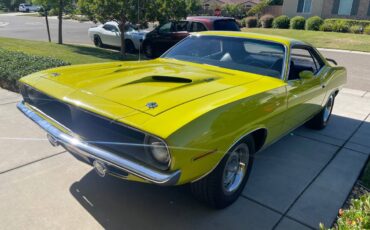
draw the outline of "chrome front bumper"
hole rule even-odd
[[[50,135],[55,139],[57,143],[63,146],[69,146],[79,150],[79,154],[81,152],[88,157],[101,161],[108,165],[124,171],[128,173],[153,183],[163,185],[176,185],[179,179],[181,174],[180,170],[173,172],[164,172],[152,169],[149,168],[141,164],[124,158],[113,153],[97,147],[83,141],[63,132],[54,126],[49,122],[40,116],[31,109],[24,104],[24,102],[20,102],[17,104],[17,108],[42,128]]]

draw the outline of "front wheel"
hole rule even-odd
[[[216,168],[208,175],[204,178],[191,184],[191,191],[196,197],[210,206],[217,209],[221,209],[227,207],[237,200],[241,192],[242,192],[249,177],[253,162],[253,156],[255,149],[254,141],[252,137],[248,136],[241,142],[235,145],[225,156]]]
[[[333,107],[334,105],[335,98],[334,94],[331,94],[329,97],[327,102],[320,112],[310,120],[307,122],[307,126],[310,128],[319,130],[325,128],[327,125],[331,116]]]
[[[94,38],[93,42],[94,40],[94,45],[97,47],[103,48],[104,46],[104,44],[103,44],[101,39],[99,35],[95,35]]]

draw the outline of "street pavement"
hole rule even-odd
[[[19,16],[19,14],[0,14],[0,37],[6,37],[22,39],[42,41],[48,41],[45,19],[44,17],[28,16]],[[91,22],[80,22],[72,20],[63,20],[63,35],[65,43],[80,44],[93,44],[89,38],[87,33],[89,28],[95,26],[95,24]],[[49,21],[49,25],[50,29],[52,42],[57,42],[58,36],[58,20],[54,17],[50,17]],[[25,12],[23,15],[27,15]]]
[[[190,194],[187,186],[177,187],[163,187],[120,180],[112,177],[100,178],[91,167],[78,161],[62,149],[51,147],[40,128],[17,111],[16,104],[20,99],[19,95],[0,88],[0,217],[1,229],[168,229],[285,229],[318,229],[320,221],[328,227],[332,224],[356,181],[370,153],[370,92],[345,89],[338,95],[329,127],[321,131],[315,131],[302,127],[292,132],[270,147],[256,155],[254,167],[247,185],[241,196],[235,204],[223,210],[212,210],[195,200]]]
[[[44,18],[32,16],[22,16],[19,13],[15,14],[0,14],[0,37],[7,37],[43,41],[47,41],[47,36]],[[348,82],[346,86],[347,88],[370,91],[370,70],[369,66],[370,60],[370,53],[366,54],[346,52],[341,52],[326,50],[321,50],[321,51],[325,57],[335,59],[339,65],[342,65],[346,67],[348,71]],[[95,26],[95,24],[91,22],[85,22],[81,23],[73,20],[65,20],[63,24],[63,34],[65,43],[93,45],[87,34],[88,29],[93,26]],[[57,42],[57,20],[55,17],[51,17],[50,22],[51,33],[53,42]]]

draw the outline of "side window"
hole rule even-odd
[[[318,59],[317,54],[314,53],[307,48],[293,48],[291,51],[291,55],[290,68],[289,75],[288,79],[290,80],[299,79],[299,73],[305,70],[311,71],[315,74],[320,70],[323,65],[322,61]]]
[[[180,21],[176,23],[176,31],[187,31],[188,29],[188,22],[186,21]]]
[[[201,23],[197,22],[192,22],[191,31],[192,32],[196,32],[205,31],[207,30],[205,26]]]
[[[107,24],[103,26],[104,29],[111,32],[117,32],[118,30],[115,26]]]
[[[158,30],[158,32],[163,33],[167,33],[171,32],[172,24],[172,22],[168,22],[170,23],[167,23],[161,26]]]

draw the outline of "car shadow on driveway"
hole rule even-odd
[[[242,195],[235,204],[223,210],[214,210],[197,201],[190,193],[188,186],[172,187],[162,187],[154,185],[126,181],[111,177],[100,178],[93,170],[71,186],[70,191],[77,201],[106,229],[258,229],[271,229],[275,227],[279,229],[304,229],[317,228],[320,222],[324,222],[328,226],[334,221],[338,210],[342,205],[361,171],[367,159],[367,154],[358,149],[345,148],[348,143],[356,143],[356,132],[367,132],[370,123],[364,121],[333,115],[330,125],[325,130],[315,131],[302,127],[296,130],[262,152],[257,154],[253,171],[245,189]]]

